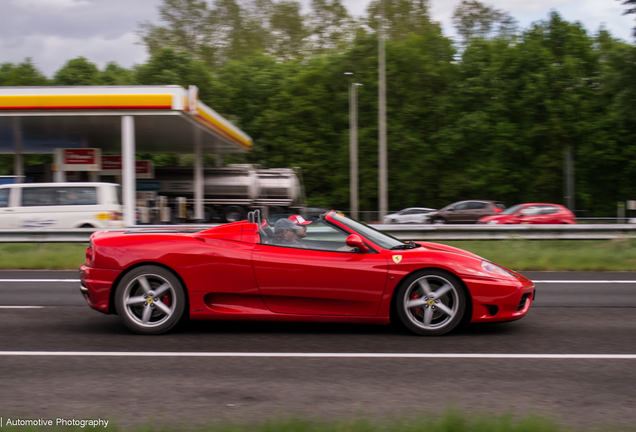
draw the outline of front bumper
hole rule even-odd
[[[84,264],[80,268],[80,282],[81,280],[80,290],[90,307],[104,313],[109,313],[110,303],[110,294],[114,283],[120,273],[119,270],[98,269],[90,267]]]
[[[511,321],[519,319],[526,315],[535,297],[535,287],[533,282],[521,276],[514,279],[478,279],[464,278],[465,282],[472,298],[472,311],[471,322],[496,322]]]

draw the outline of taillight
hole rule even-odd
[[[110,220],[117,221],[122,220],[122,213],[120,212],[108,212],[108,216]]]
[[[494,213],[501,213],[503,210],[502,209],[498,207],[494,207]]]

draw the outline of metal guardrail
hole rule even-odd
[[[628,238],[636,238],[636,225],[628,224],[579,224],[575,225],[413,225],[409,226],[401,225],[373,225],[374,228],[384,232],[402,240],[503,240],[516,239],[539,240],[602,240]]]
[[[636,224],[601,224],[557,225],[391,225],[377,224],[372,227],[402,240],[424,240],[428,241],[451,240],[500,240],[517,239],[540,240],[601,240],[631,238],[636,238]],[[96,229],[87,229],[57,230],[52,229],[26,230],[4,229],[0,231],[0,243],[88,243],[90,236]],[[129,229],[158,228],[170,229],[197,228],[206,229],[217,225],[141,225]]]

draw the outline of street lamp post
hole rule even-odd
[[[379,53],[378,58],[379,63],[378,67],[379,109],[379,116],[378,120],[379,126],[379,219],[381,222],[387,214],[388,210],[388,183],[387,150],[386,106],[386,68],[385,53],[384,30],[384,17],[385,13],[384,4],[384,0],[380,0],[381,12],[378,27],[378,49]]]
[[[357,87],[363,85],[352,81],[349,87],[350,141],[350,207],[351,217],[354,219],[358,219],[358,157],[357,134]],[[345,75],[353,76],[353,72],[345,72]]]

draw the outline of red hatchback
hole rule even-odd
[[[487,216],[480,219],[477,223],[482,224],[575,224],[576,220],[575,215],[569,210],[562,205],[539,203],[529,203],[516,205],[497,215]]]

